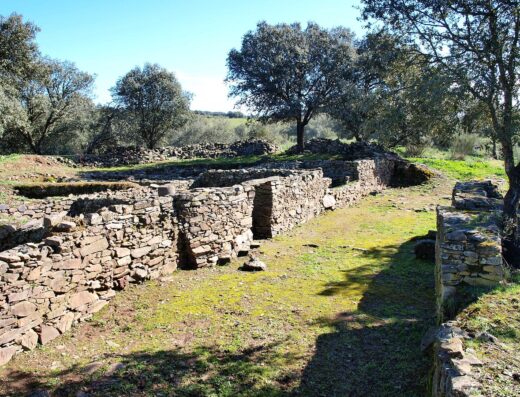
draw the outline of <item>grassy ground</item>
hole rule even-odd
[[[480,380],[484,387],[484,396],[509,397],[515,397],[520,395],[520,358],[518,354],[520,350],[520,277],[516,276],[512,283],[481,295],[477,301],[466,308],[457,316],[459,323],[471,334],[475,336],[485,332],[497,339],[491,340],[487,338],[475,338],[467,341],[467,347],[474,350],[477,356],[486,364],[479,369]]]
[[[258,256],[269,265],[268,271],[254,274],[237,271],[241,261],[235,261],[229,266],[197,271],[181,271],[174,274],[169,282],[153,282],[131,287],[117,296],[112,303],[92,320],[46,346],[16,357],[0,374],[0,391],[6,396],[40,388],[54,391],[55,395],[73,395],[79,388],[94,395],[185,396],[424,396],[430,360],[420,353],[419,343],[424,331],[434,323],[434,303],[433,264],[414,259],[411,237],[424,234],[435,227],[434,202],[445,202],[452,184],[437,180],[436,186],[389,190],[379,196],[369,197],[358,206],[327,213],[285,235],[264,243]]]
[[[410,161],[424,164],[443,173],[443,174],[458,180],[465,181],[465,180],[478,179],[494,178],[498,177],[502,178],[506,177],[504,170],[503,161],[495,160],[473,158],[469,158],[465,160],[455,160],[436,158],[409,158]]]

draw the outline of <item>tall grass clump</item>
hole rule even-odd
[[[464,160],[467,156],[471,156],[475,154],[475,149],[479,141],[479,136],[472,134],[462,134],[455,136],[450,149],[451,153],[451,158],[455,160]]]

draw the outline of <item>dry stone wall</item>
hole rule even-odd
[[[5,363],[16,353],[25,349],[33,349],[38,343],[45,344],[68,330],[73,324],[88,318],[103,307],[115,295],[115,291],[123,288],[130,282],[156,278],[172,272],[177,267],[177,229],[172,197],[158,197],[152,192],[134,191],[132,200],[126,197],[127,204],[116,204],[93,213],[80,214],[74,221],[57,221],[56,226],[68,224],[68,232],[54,232],[39,243],[24,244],[0,253],[0,363]]]
[[[453,193],[453,207],[437,207],[436,276],[438,311],[438,317],[441,322],[446,318],[451,316],[445,312],[458,300],[457,295],[466,286],[492,286],[507,278],[508,270],[502,256],[500,221],[501,217],[497,188],[488,181],[459,183],[455,187]]]
[[[126,191],[100,193],[78,197],[57,198],[34,202],[30,215],[37,231],[30,242],[12,231],[0,239],[0,363],[6,362],[14,354],[25,349],[32,349],[38,343],[45,344],[70,328],[73,324],[86,319],[107,304],[117,291],[131,282],[157,278],[173,271],[178,266],[195,268],[223,264],[250,249],[254,239],[268,238],[286,231],[313,218],[325,210],[352,204],[365,195],[390,185],[396,163],[392,158],[380,157],[372,160],[296,163],[277,170],[273,167],[232,170],[208,171],[194,181],[174,180],[163,186],[152,185]],[[331,189],[332,178],[324,176],[323,168],[334,178],[343,182]],[[309,168],[321,165],[317,170]]]
[[[262,140],[249,140],[245,141],[240,141],[229,144],[215,143],[200,144],[180,146],[169,146],[153,149],[149,149],[142,147],[117,147],[109,148],[105,153],[97,154],[83,155],[72,159],[74,161],[83,165],[98,166],[116,166],[155,162],[174,159],[213,158],[272,154],[277,151],[277,147],[272,143]]]
[[[227,262],[241,251],[248,251],[253,238],[252,229],[252,203],[254,199],[254,189],[252,185],[244,184],[230,187],[214,188],[198,188],[181,194],[175,197],[175,205],[179,222],[180,240],[180,262],[183,267],[192,268],[205,267]]]
[[[453,191],[452,207],[437,207],[437,218],[436,261],[435,271],[437,302],[437,319],[440,325],[430,338],[426,335],[425,340],[430,339],[433,353],[432,392],[433,397],[447,397],[480,395],[481,385],[475,376],[475,368],[484,364],[471,353],[464,349],[465,332],[460,329],[455,321],[450,321],[457,313],[458,307],[464,303],[466,289],[475,286],[495,286],[508,277],[508,268],[502,257],[501,234],[500,226],[502,199],[497,186],[490,181],[457,183]]]

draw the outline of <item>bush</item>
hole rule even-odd
[[[78,195],[83,194],[87,194],[111,190],[124,190],[139,187],[137,184],[129,182],[73,182],[71,183],[47,183],[23,184],[15,186],[15,189],[22,195],[29,198],[43,198],[53,196],[66,196],[70,194]]]
[[[433,145],[431,139],[423,137],[418,140],[419,141],[411,142],[407,143],[405,147],[405,155],[408,157],[422,157],[426,149],[432,147]]]
[[[475,155],[475,148],[479,141],[479,136],[472,134],[460,134],[455,137],[451,146],[451,155],[452,159],[459,160],[464,160],[466,156]]]

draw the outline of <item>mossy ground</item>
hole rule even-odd
[[[178,271],[166,282],[151,282],[131,287],[118,295],[111,304],[93,319],[46,346],[16,357],[0,374],[0,389],[6,396],[40,388],[53,391],[57,395],[73,395],[80,388],[94,395],[181,396],[424,396],[430,360],[419,351],[420,340],[425,330],[435,322],[433,264],[414,259],[412,237],[424,234],[435,226],[435,213],[429,206],[435,202],[446,203],[451,184],[437,180],[434,184],[415,188],[389,190],[378,196],[368,197],[357,206],[327,213],[295,229],[290,233],[264,243],[257,255],[269,265],[267,272],[247,273],[237,270],[243,260],[234,261],[230,266],[194,271]],[[114,374],[105,374],[117,362],[123,366]]]
[[[508,285],[502,286],[491,291],[482,291],[478,299],[462,311],[457,317],[458,322],[467,332],[477,337],[466,342],[468,348],[474,350],[477,355],[485,364],[478,369],[479,379],[484,387],[482,395],[501,397],[515,397],[520,395],[520,358],[518,354],[520,350],[520,278],[517,274]],[[491,341],[486,338],[477,338],[483,332],[491,334],[497,340]]]

